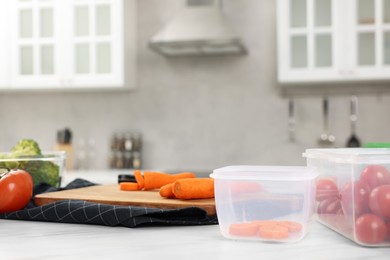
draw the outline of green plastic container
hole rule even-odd
[[[369,142],[371,143],[367,143],[362,146],[365,148],[390,148],[390,142]]]

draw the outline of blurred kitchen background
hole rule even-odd
[[[345,147],[351,134],[350,117],[350,102],[352,94],[358,98],[358,115],[356,134],[363,145],[369,142],[390,142],[390,73],[386,80],[354,81],[350,83],[337,82],[295,84],[291,86],[278,83],[277,22],[277,0],[223,0],[223,11],[229,23],[241,38],[247,50],[246,55],[211,55],[167,57],[148,48],[149,40],[186,6],[186,0],[137,0],[133,8],[132,0],[126,0],[124,6],[125,53],[123,57],[125,64],[125,89],[96,89],[18,90],[6,89],[0,93],[0,151],[8,151],[20,138],[31,138],[37,140],[43,150],[52,150],[56,143],[57,131],[66,127],[72,130],[73,159],[77,161],[78,148],[82,142],[94,152],[88,167],[92,169],[108,169],[113,135],[117,133],[133,132],[142,135],[142,168],[148,169],[209,171],[222,166],[240,164],[291,165],[305,165],[302,153],[306,148],[323,147]],[[328,97],[329,130],[336,138],[332,145],[323,145],[318,141],[323,129],[323,97]],[[289,120],[289,100],[293,106],[293,120]],[[389,1],[374,1],[390,5]],[[348,52],[347,46],[342,52]]]

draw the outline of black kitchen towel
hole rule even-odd
[[[2,214],[0,214],[0,219],[30,220],[69,223],[89,224],[113,226],[135,227],[157,225],[161,226],[166,225],[201,225],[218,224],[217,216],[208,216],[206,212],[202,208],[191,207],[179,209],[164,209],[129,206],[120,206],[103,204],[76,200],[64,200],[41,206],[37,206],[31,203],[23,210]],[[77,188],[90,186],[95,184],[78,178],[63,189]],[[55,191],[52,187],[45,184],[41,184],[34,187],[34,194],[50,191]]]

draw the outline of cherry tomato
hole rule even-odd
[[[336,197],[331,197],[321,201],[318,206],[317,213],[320,214],[342,214],[341,208],[341,204],[340,200]]]
[[[390,220],[390,185],[383,185],[377,187],[371,191],[369,199],[369,206],[373,213],[383,218],[389,218]]]
[[[340,200],[336,197],[331,197],[321,201],[318,205],[317,212],[319,218],[328,225],[334,228],[337,226],[337,223],[332,220],[336,219],[335,215],[343,215],[343,213]]]
[[[390,172],[384,166],[380,165],[370,165],[365,168],[361,174],[360,179],[363,182],[369,185],[371,189],[373,189],[378,186],[383,185],[390,185]]]
[[[355,227],[356,237],[359,242],[367,244],[376,244],[381,243],[385,240],[388,231],[385,222],[379,217],[373,214],[368,213],[361,216],[356,220]]]
[[[361,181],[356,181],[354,182],[349,182],[345,184],[341,190],[340,194],[341,198],[341,203],[344,213],[348,215],[352,215],[359,216],[370,211],[369,206],[369,197],[371,190],[367,184]]]
[[[316,182],[316,199],[317,201],[321,201],[326,199],[330,197],[336,197],[340,194],[339,193],[336,183],[333,180],[325,178],[321,179],[318,179]]]
[[[386,240],[389,241],[390,241],[390,221],[387,221],[386,224],[388,233],[387,231],[387,235]]]
[[[31,176],[28,172],[21,170],[12,170],[8,172],[0,175],[0,213],[10,212],[22,209],[28,204],[32,196],[33,186],[33,181]]]

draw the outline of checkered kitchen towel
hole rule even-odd
[[[31,202],[26,208],[22,210],[4,214],[0,214],[0,219],[30,220],[69,223],[92,224],[99,225],[133,227],[157,225],[159,226],[166,225],[197,225],[218,224],[217,216],[208,216],[206,212],[202,209],[194,207],[179,209],[162,209],[131,206],[118,206],[75,200],[64,200],[41,206],[36,206]],[[81,179],[77,179],[65,187],[64,189],[78,188],[90,186],[95,184]],[[55,189],[45,184],[41,184],[34,187],[34,194],[51,191],[55,191]]]

